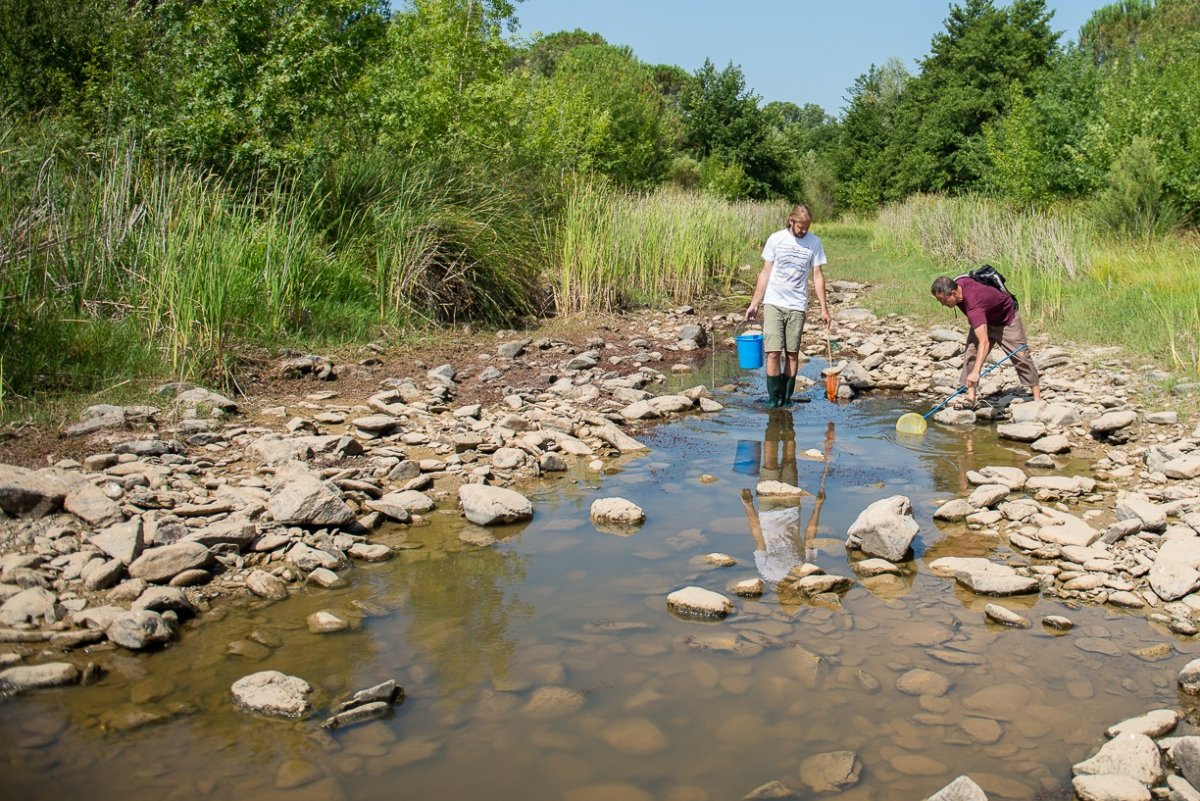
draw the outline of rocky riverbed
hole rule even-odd
[[[674,393],[657,390],[705,368],[713,347],[727,348],[736,315],[700,315],[687,308],[636,317],[571,339],[500,334],[491,348],[439,364],[389,363],[372,355],[350,366],[312,355],[277,364],[277,396],[233,399],[204,388],[166,384],[158,407],[95,407],[62,432],[77,458],[51,459],[47,467],[1,465],[0,680],[6,694],[104,680],[98,649],[161,649],[226,597],[282,599],[304,587],[337,587],[356,563],[385,560],[414,545],[404,533],[436,514],[459,511],[471,524],[462,534],[472,548],[492,545],[487,527],[526,519],[538,511],[521,489],[578,461],[597,474],[622,455],[645,452],[638,431],[684,414],[719,414],[723,407],[699,380]],[[975,411],[943,411],[935,424],[959,427],[995,425],[1000,437],[1030,455],[1024,467],[990,465],[965,472],[972,489],[942,504],[934,516],[942,528],[991,538],[995,546],[986,557],[946,555],[929,567],[985,601],[984,616],[1001,626],[1035,626],[1003,598],[1035,595],[1135,611],[1180,639],[1196,635],[1200,610],[1200,430],[1168,408],[1140,406],[1149,379],[1104,350],[1034,345],[1033,354],[1044,374],[1044,401],[1029,402],[1009,370],[995,370],[983,383],[990,405]],[[918,327],[898,318],[880,319],[853,304],[862,287],[841,282],[834,287],[842,401],[880,393],[908,393],[918,405],[953,392],[964,332]],[[898,495],[869,505],[845,534],[854,579],[802,564],[771,590],[808,603],[832,605],[856,581],[883,580],[904,568],[917,529],[908,498]],[[666,602],[678,613],[718,618],[732,607],[730,599],[689,592]],[[648,513],[617,497],[591,509],[598,526],[637,526]],[[1164,795],[1166,776],[1102,762],[1104,771]],[[1099,791],[1092,779],[1075,783],[1081,798],[1141,798],[1123,779]],[[1166,765],[1184,766],[1173,741],[1156,728],[1156,753]],[[347,622],[320,612],[309,617],[309,629],[333,631]],[[817,772],[854,772],[855,759],[832,759]],[[1188,771],[1181,767],[1169,790],[1186,799]],[[1069,631],[1070,616],[1055,615],[1035,624]],[[979,798],[962,782],[938,798]],[[787,786],[767,785],[751,797],[784,797]],[[271,693],[289,682],[259,677]],[[762,594],[761,582],[730,594]]]

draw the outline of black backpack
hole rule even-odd
[[[993,287],[1009,295],[1013,300],[1014,309],[1019,309],[1019,303],[1016,297],[1007,289],[1004,276],[995,267],[985,264],[978,268],[958,278],[968,277],[982,283]]]

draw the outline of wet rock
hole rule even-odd
[[[395,555],[393,549],[381,543],[375,543],[371,544],[359,542],[354,544],[347,550],[347,555],[353,558],[368,562],[379,562],[389,560]]]
[[[866,554],[897,562],[903,559],[920,528],[912,516],[911,502],[907,497],[898,495],[874,502],[864,510],[850,527],[847,533],[847,546],[860,548]]]
[[[1117,774],[1130,777],[1147,786],[1157,785],[1164,780],[1164,772],[1158,747],[1148,736],[1135,733],[1123,733],[1104,744],[1094,756],[1073,766],[1074,775],[1096,775]]]
[[[765,582],[760,578],[756,578],[736,582],[729,587],[729,591],[739,596],[756,598],[761,596],[765,590]]]
[[[290,463],[287,468],[279,468],[269,502],[270,513],[276,522],[286,525],[329,526],[341,526],[352,522],[355,518],[353,511],[347,506],[338,491],[295,463]]]
[[[1194,786],[1200,785],[1200,737],[1192,735],[1178,738],[1169,751],[1170,759],[1179,769],[1185,779]]]
[[[459,487],[459,497],[466,519],[477,525],[487,526],[512,523],[529,519],[533,516],[532,503],[523,495],[510,489],[480,484],[465,484]]]
[[[206,568],[213,561],[213,554],[207,547],[195,542],[185,541],[170,545],[148,549],[129,565],[129,573],[132,578],[140,578],[153,583],[164,583],[187,570]]]
[[[1130,776],[1110,774],[1108,775],[1087,775],[1077,776],[1073,779],[1072,784],[1079,801],[1151,801],[1151,792],[1147,787]]]
[[[958,777],[948,785],[929,797],[926,801],[988,801],[986,794],[977,784],[965,775]]]
[[[621,753],[636,756],[647,756],[661,752],[670,747],[670,741],[660,728],[646,717],[634,717],[615,722],[599,730],[598,736],[611,747]]]
[[[1031,443],[1040,439],[1046,435],[1046,429],[1043,424],[1036,422],[1029,423],[1012,423],[998,425],[996,429],[999,438],[1020,442]]]
[[[115,618],[106,631],[109,640],[125,648],[132,650],[146,650],[163,645],[171,641],[175,635],[175,629],[163,616],[156,612],[148,610],[134,610],[120,615]]]
[[[896,683],[897,690],[908,695],[915,695],[941,697],[949,690],[951,683],[947,678],[935,672],[923,669],[913,669],[900,676]]]
[[[309,615],[306,619],[306,624],[310,632],[316,634],[332,633],[345,630],[350,627],[350,622],[328,610],[322,610]]]
[[[974,715],[1004,722],[1017,719],[1030,699],[1031,691],[1027,686],[1014,682],[1004,682],[989,686],[966,697],[962,702],[963,709]]]
[[[1052,434],[1054,435],[1045,436],[1031,443],[1030,448],[1034,451],[1043,454],[1060,454],[1069,452],[1071,448],[1070,440],[1064,435],[1060,434]]]
[[[1107,737],[1114,737],[1126,733],[1133,733],[1140,734],[1153,738],[1157,738],[1167,734],[1175,728],[1179,719],[1179,714],[1173,710],[1164,709],[1150,711],[1144,715],[1122,721],[1108,728],[1105,733]]]
[[[304,715],[310,707],[308,696],[312,691],[311,686],[302,679],[284,674],[278,671],[271,670],[251,674],[240,679],[231,686],[231,692],[236,703],[246,709],[266,715],[295,718]]]
[[[977,509],[983,509],[990,508],[1006,498],[1010,492],[1009,486],[1001,484],[984,484],[977,487],[967,499],[967,502]]]
[[[187,617],[194,616],[197,610],[184,592],[176,587],[150,587],[132,603],[131,608],[135,610],[145,609],[160,613],[168,611],[174,612],[180,617]]]
[[[118,454],[131,454],[140,458],[149,457],[159,457],[169,454],[180,455],[186,453],[186,449],[182,443],[176,440],[145,439],[122,442],[115,445],[112,450]]]
[[[799,773],[801,780],[814,792],[832,792],[845,789],[858,783],[862,767],[854,751],[836,751],[812,755],[801,762]]]
[[[79,670],[72,663],[62,662],[53,662],[36,665],[11,667],[0,671],[0,697],[9,694],[17,694],[33,690],[74,684],[79,682],[80,676]]]
[[[589,513],[590,518],[596,523],[603,525],[632,526],[642,524],[645,519],[645,513],[640,507],[624,498],[615,497],[598,499],[592,503]]]
[[[345,584],[345,580],[336,573],[327,568],[319,567],[309,572],[306,578],[306,583],[321,587],[327,589],[339,587]]]
[[[690,586],[671,593],[667,598],[668,609],[682,616],[704,618],[723,618],[732,612],[734,608],[732,601],[720,594],[700,587]]]
[[[984,611],[986,618],[999,624],[1016,628],[1029,628],[1031,625],[1030,621],[1021,615],[997,604],[989,604],[985,605]]]
[[[307,573],[315,572],[319,567],[332,571],[342,566],[343,560],[337,556],[324,550],[311,547],[297,541],[287,553],[286,560]]]
[[[547,686],[536,689],[527,704],[523,707],[520,713],[525,718],[541,721],[550,720],[565,717],[578,711],[585,705],[586,697],[582,692],[565,687]]]
[[[975,411],[970,409],[955,409],[947,407],[940,410],[933,415],[933,420],[943,425],[954,426],[972,426],[976,424],[977,420],[977,416]]]
[[[1188,663],[1180,672],[1177,676],[1177,682],[1180,690],[1190,695],[1200,695],[1200,659],[1195,659]]]
[[[800,801],[801,797],[798,792],[779,780],[773,780],[757,787],[743,797],[742,801]],[[600,796],[595,800],[600,801]]]
[[[825,593],[844,593],[854,586],[853,580],[842,576],[822,574],[818,574],[805,576],[792,584],[800,593],[811,596],[815,596]]]
[[[965,499],[957,498],[948,501],[940,506],[933,514],[934,520],[942,520],[950,522],[956,522],[964,520],[967,516],[977,511],[977,507]]]

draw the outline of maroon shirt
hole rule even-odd
[[[1015,311],[1012,297],[1006,293],[986,284],[967,277],[961,277],[955,281],[962,291],[962,301],[956,306],[965,314],[972,330],[984,324],[991,327],[1000,327],[1010,325],[1015,315]]]

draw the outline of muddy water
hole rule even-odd
[[[836,407],[825,402],[819,384],[787,423],[755,406],[760,381],[725,397],[725,413],[688,419],[645,436],[653,455],[625,459],[604,475],[577,472],[530,490],[536,517],[526,526],[494,530],[498,545],[476,549],[456,514],[436,515],[431,526],[406,532],[409,545],[393,562],[354,569],[350,586],[334,591],[305,590],[277,604],[248,603],[208,613],[168,651],[146,657],[110,650],[89,656],[110,670],[101,684],[10,699],[0,707],[0,760],[7,798],[475,799],[731,799],[775,778],[802,789],[801,764],[816,753],[854,750],[863,766],[858,785],[828,799],[921,799],[962,773],[970,773],[994,799],[1063,798],[1071,763],[1087,756],[1112,722],[1161,706],[1178,706],[1172,679],[1194,647],[1130,614],[1029,598],[1004,602],[1035,620],[1031,630],[1007,630],[983,623],[983,601],[928,573],[927,563],[941,555],[986,555],[997,539],[932,523],[933,500],[961,492],[967,470],[991,464],[1020,464],[1024,455],[997,444],[986,429],[960,435],[932,428],[923,439],[898,441],[893,421],[908,408],[886,398]],[[721,624],[679,620],[666,611],[665,594],[690,583],[717,590],[759,573],[742,487],[753,487],[765,462],[769,476],[790,477],[823,500],[805,496],[793,521],[792,556],[850,576],[843,532],[867,503],[897,493],[912,497],[921,531],[907,575],[858,582],[837,607],[805,605],[769,592],[760,600],[737,599],[737,612]],[[307,679],[315,687],[315,713],[306,721],[268,720],[238,711],[229,700],[229,685],[246,673],[274,668]],[[345,693],[395,677],[409,695],[393,718],[331,733],[318,729],[320,716]],[[614,495],[629,498],[647,509],[647,523],[633,533],[598,531],[587,519],[592,499]],[[916,667],[933,671],[950,683],[943,695],[909,695],[897,689],[898,678]],[[304,617],[320,609],[336,610],[355,621],[351,631],[310,635]],[[577,709],[529,705],[536,689],[550,686],[578,690]],[[1047,614],[1067,614],[1078,626],[1068,635],[1054,635],[1035,623]],[[1161,642],[1170,645],[1175,656],[1159,664],[1141,661],[1129,652]],[[734,556],[736,567],[711,568],[702,559],[713,551]],[[755,512],[765,517],[780,508],[755,500]],[[830,448],[830,465],[803,455]]]

